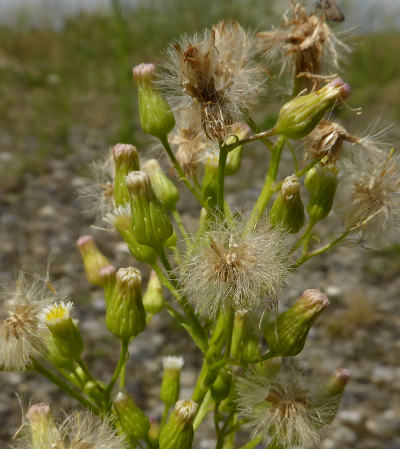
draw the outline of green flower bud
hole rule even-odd
[[[221,369],[219,372],[217,377],[211,387],[211,392],[212,396],[216,402],[220,402],[228,397],[231,389],[232,381],[232,374],[225,369]]]
[[[155,315],[163,310],[165,303],[162,286],[157,275],[152,269],[146,291],[143,296],[143,305],[147,315],[147,322]]]
[[[316,403],[329,407],[330,413],[324,417],[324,425],[331,424],[336,415],[340,405],[341,400],[346,386],[350,378],[350,372],[346,369],[337,369],[328,380],[316,394]]]
[[[218,174],[218,157],[212,154],[205,158],[204,167],[204,174],[201,187],[202,196],[204,201],[208,204],[210,208],[215,208],[217,203],[217,196]]]
[[[142,439],[146,439],[150,428],[150,421],[146,415],[134,402],[132,398],[127,391],[120,389],[117,393],[113,401],[113,411],[119,422],[120,427],[127,436],[135,440]]]
[[[248,332],[248,320],[247,311],[239,311],[235,314],[233,331],[232,335],[231,354],[232,358],[239,358],[242,344],[245,337]]]
[[[50,361],[56,368],[61,369],[66,369],[70,371],[74,370],[74,361],[70,359],[63,357],[60,352],[52,334],[50,332],[46,337],[46,349],[47,347],[46,359]]]
[[[110,263],[106,257],[101,253],[94,241],[93,237],[89,235],[85,235],[80,237],[77,241],[76,245],[80,252],[84,264],[85,272],[88,282],[94,285],[99,286],[103,286],[103,279],[99,274],[99,270],[103,267],[110,265]]]
[[[280,226],[286,231],[291,234],[297,233],[303,225],[305,220],[304,207],[301,199],[300,188],[300,184],[296,176],[291,175],[285,178],[282,184],[281,189],[276,198],[269,212],[268,217],[269,221],[273,227]]]
[[[126,179],[126,183],[131,196],[131,208],[134,236],[139,243],[156,249],[160,249],[173,232],[172,225],[165,209],[157,198],[152,187],[149,176],[144,171],[134,171],[129,174]]]
[[[127,244],[130,251],[136,260],[153,265],[157,260],[157,255],[151,246],[139,244],[134,235],[133,223],[130,204],[123,207],[118,207],[111,216],[110,220],[116,229]]]
[[[163,206],[169,211],[173,211],[179,198],[179,194],[178,190],[175,185],[163,172],[160,165],[156,159],[149,159],[143,166],[144,171],[148,174],[150,178],[151,184],[157,197],[160,201]]]
[[[227,176],[236,174],[239,171],[241,163],[243,148],[242,144],[233,150],[228,153],[225,169],[225,175]],[[251,131],[248,125],[240,124],[236,126],[236,131],[234,132],[235,136],[229,136],[226,140],[225,144],[227,145],[235,143],[237,139],[243,140]]]
[[[179,398],[180,386],[180,373],[184,363],[183,357],[167,356],[162,359],[163,365],[163,378],[160,393],[160,397],[164,404],[168,407],[170,407],[176,403]]]
[[[197,411],[198,405],[197,403],[191,400],[181,400],[176,403],[174,410],[169,419],[161,431],[159,441],[159,449],[191,449],[194,435],[193,425],[193,421]]]
[[[31,406],[27,414],[30,426],[30,431],[32,442],[32,448],[39,449],[53,447],[55,442],[60,439],[59,433],[51,415],[50,406],[44,403],[39,403]]]
[[[139,105],[139,115],[143,131],[160,139],[165,139],[175,125],[175,118],[167,102],[156,89],[153,84],[153,80],[155,72],[155,65],[143,63],[133,68],[133,75],[138,87]]]
[[[103,267],[99,270],[99,275],[102,279],[105,298],[106,308],[114,293],[114,291],[116,280],[116,269],[112,264],[107,266]]]
[[[84,348],[81,335],[77,326],[70,316],[70,313],[73,305],[72,302],[61,302],[63,301],[49,305],[44,308],[41,317],[42,320],[47,326],[51,332],[55,343],[61,356],[68,359],[74,360],[78,360]]]
[[[264,329],[264,335],[271,352],[277,355],[289,357],[297,355],[303,348],[309,331],[313,324],[321,313],[329,304],[328,297],[319,290],[311,289],[305,291],[299,300],[286,311],[280,314],[275,321],[269,322]]]
[[[113,158],[115,163],[114,190],[114,200],[116,206],[123,206],[129,202],[129,193],[126,186],[125,180],[129,172],[140,170],[139,158],[137,150],[135,146],[127,144],[121,144],[121,143],[114,146],[112,149]]]
[[[350,86],[340,78],[336,78],[320,89],[307,95],[298,96],[287,103],[281,108],[277,122],[274,127],[275,134],[279,134],[292,139],[298,139],[307,136],[318,124],[326,112],[333,107],[337,100],[347,98],[350,94]]]
[[[107,305],[106,316],[106,324],[111,333],[125,341],[136,336],[146,328],[146,316],[142,301],[142,280],[140,271],[132,267],[121,268],[117,271],[116,278],[116,284],[113,296]]]
[[[103,405],[105,397],[105,393],[106,387],[99,382],[97,381],[90,380],[84,384],[84,391],[86,395],[93,399],[97,404],[99,404]]]
[[[309,170],[305,178],[305,185],[310,193],[310,198],[307,207],[307,211],[311,221],[316,222],[325,218],[331,210],[338,183],[337,170],[334,166],[321,166],[319,165]]]

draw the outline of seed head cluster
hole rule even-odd
[[[276,228],[272,229],[266,221],[260,222],[256,228],[248,232],[244,232],[244,223],[240,221],[234,224],[216,224],[199,239],[194,242],[194,248],[188,253],[183,262],[181,276],[183,290],[188,299],[199,313],[213,317],[221,307],[232,307],[237,310],[245,309],[252,310],[266,306],[266,301],[272,298],[284,287],[289,273],[290,257],[290,242],[286,235]]]
[[[203,35],[186,36],[169,48],[167,53],[168,59],[165,65],[166,72],[160,82],[168,94],[170,102],[176,109],[187,108],[196,104],[198,126],[202,128],[209,139],[223,142],[230,133],[231,126],[240,121],[241,110],[251,108],[259,97],[261,91],[263,79],[261,66],[254,61],[256,48],[254,39],[237,22],[221,22],[210,30],[206,30]]]

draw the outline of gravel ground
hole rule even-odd
[[[341,367],[347,367],[352,375],[338,416],[317,447],[323,449],[400,449],[400,305],[398,295],[400,287],[400,256],[396,251],[376,254],[348,245],[303,266],[294,276],[285,295],[281,300],[282,309],[308,288],[320,288],[329,295],[331,305],[312,330],[300,359],[318,374],[327,373]],[[38,264],[46,265],[50,255],[51,277],[60,293],[73,298],[80,303],[77,309],[86,343],[85,357],[93,371],[102,379],[107,380],[111,375],[117,353],[117,344],[109,335],[104,324],[104,307],[101,292],[89,286],[84,278],[79,254],[75,248],[75,241],[81,234],[93,233],[101,248],[117,267],[133,263],[124,246],[116,236],[89,228],[93,219],[85,217],[83,204],[76,200],[76,189],[83,181],[76,175],[78,167],[93,157],[98,149],[92,148],[85,152],[85,157],[70,155],[64,160],[50,160],[48,173],[38,177],[27,176],[22,183],[11,184],[2,192],[0,202],[0,282],[11,282],[20,266],[30,270]],[[163,313],[153,319],[148,329],[135,340],[128,367],[128,387],[142,406],[155,417],[163,411],[157,399],[161,375],[161,355],[183,354],[186,362],[182,375],[182,397],[189,396],[195,381],[200,359],[198,352],[181,330],[173,326],[167,314]],[[66,411],[75,405],[49,383],[34,374],[24,373],[0,373],[0,447],[8,447],[12,436],[21,424],[21,401],[25,409],[29,401],[46,401]],[[242,205],[254,199],[262,183],[262,165],[255,149],[250,149],[243,163],[241,179],[228,179],[228,192],[236,191],[235,197],[236,204]],[[211,423],[206,423],[194,447],[200,449],[213,448]],[[189,196],[184,195],[182,202],[188,215],[194,210]],[[321,230],[328,233],[334,230],[337,225],[334,219]],[[247,184],[249,178],[254,179],[254,185]]]

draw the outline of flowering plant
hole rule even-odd
[[[357,137],[326,116],[350,96],[350,86],[330,71],[338,69],[340,50],[349,50],[334,34],[328,23],[344,19],[331,1],[319,2],[317,10],[309,14],[301,4],[293,2],[280,28],[252,35],[235,22],[222,22],[200,35],[185,36],[168,48],[164,67],[157,78],[154,64],[140,64],[132,70],[138,88],[140,121],[144,132],[158,139],[169,158],[178,181],[184,183],[199,205],[198,227],[190,233],[178,211],[179,190],[154,158],[144,161],[132,144],[116,144],[110,152],[111,175],[104,188],[93,197],[101,209],[101,219],[120,234],[135,259],[148,265],[152,272],[143,293],[141,272],[133,267],[116,268],[104,257],[91,236],[81,236],[77,242],[88,281],[104,291],[106,327],[121,343],[120,357],[109,382],[96,379],[83,359],[84,341],[73,315],[73,303],[59,296],[52,284],[22,274],[15,289],[7,292],[2,305],[0,367],[4,370],[34,370],[48,378],[85,408],[61,421],[54,418],[47,404],[31,405],[21,432],[20,447],[39,449],[106,449],[130,448],[191,449],[196,431],[209,413],[214,415],[217,449],[234,449],[236,432],[248,428],[251,436],[242,449],[252,449],[262,442],[270,449],[312,445],[322,428],[333,421],[350,374],[346,369],[338,369],[327,380],[317,381],[304,374],[293,359],[305,346],[310,328],[329,303],[325,294],[315,289],[306,290],[288,310],[277,314],[278,296],[283,294],[291,273],[308,260],[330,250],[350,236],[376,249],[398,241],[399,203],[399,154],[376,137]],[[181,356],[163,357],[163,378],[159,394],[165,410],[159,420],[150,420],[125,387],[126,367],[130,349],[152,318],[164,308],[195,342],[204,358],[191,398],[180,399],[180,375],[184,362]],[[249,213],[234,211],[224,195],[225,178],[239,173],[246,144],[260,140],[269,159],[265,183]],[[273,127],[261,132],[251,114],[277,66],[281,80],[288,74],[293,84],[292,94],[282,106]],[[313,250],[312,239],[315,228],[334,208],[342,219],[343,227],[333,239]],[[293,153],[294,174],[279,180],[280,155],[287,149]],[[301,168],[290,141],[302,141],[307,152]]]

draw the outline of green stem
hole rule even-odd
[[[214,402],[210,391],[209,389],[204,398],[200,407],[199,408],[194,421],[193,423],[193,427],[195,431],[196,431],[207,414],[212,410]]]
[[[88,380],[95,380],[88,367],[81,357],[79,357],[76,361],[79,367],[81,368]]]
[[[128,358],[128,349],[129,341],[127,340],[121,340],[121,349],[119,359],[113,375],[110,382],[107,387],[105,393],[107,398],[108,397],[109,397],[114,386],[120,375],[122,369],[126,363]]]
[[[257,140],[262,140],[268,137],[276,135],[276,131],[273,127],[272,129],[261,132],[248,137],[241,140],[237,140],[237,141],[233,143],[228,145],[224,145],[223,148],[229,152],[238,147]]]
[[[308,248],[310,239],[312,234],[312,231],[317,222],[310,220],[303,234],[296,243],[293,248],[293,251],[303,246],[303,255],[307,253]]]
[[[244,109],[243,114],[244,119],[254,134],[256,134],[260,133],[260,129],[256,123],[249,114],[249,113],[246,109],[245,111]],[[267,147],[267,148],[271,150],[273,146],[273,143],[265,137],[259,140]]]
[[[167,420],[169,412],[170,407],[165,404],[161,422],[160,427],[160,431],[161,431],[165,424]]]
[[[52,373],[35,359],[32,360],[33,368],[37,372],[45,377],[61,389],[79,402],[84,406],[96,414],[100,414],[100,410],[96,407],[87,399],[78,392],[76,391],[70,386],[61,379]]]
[[[262,440],[262,436],[257,436],[251,440],[247,443],[239,448],[240,449],[254,449]]]
[[[299,170],[297,170],[295,174],[297,178],[300,178],[305,174],[319,162],[319,160],[317,159],[315,159],[307,165],[303,169]]]
[[[186,176],[182,168],[176,158],[170,146],[166,135],[164,138],[160,139],[162,144],[168,155],[172,163],[180,178],[202,206],[206,207],[203,201],[201,193],[198,189],[192,185],[190,181]]]
[[[217,193],[217,208],[222,218],[224,215],[224,187],[225,169],[228,153],[228,151],[222,146],[220,146],[219,159],[218,170]]]
[[[350,230],[346,230],[348,231],[345,231],[336,238],[331,242],[320,248],[310,253],[303,254],[291,268],[296,269],[308,260],[314,257],[324,253],[328,251],[342,241],[350,232]]]
[[[269,201],[276,190],[276,186],[275,184],[278,172],[282,151],[287,139],[281,136],[275,144],[271,153],[271,157],[264,185],[259,197],[251,213],[251,215],[246,227],[247,232],[254,228],[258,221],[264,213]]]
[[[190,240],[188,232],[187,232],[185,227],[182,222],[181,217],[177,209],[172,210],[172,214],[175,220],[183,238],[185,239],[186,244],[190,244]]]

